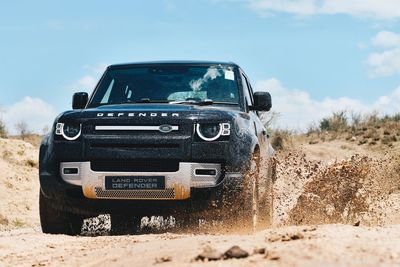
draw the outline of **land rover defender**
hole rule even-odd
[[[101,214],[110,214],[112,230],[118,231],[131,222],[130,229],[140,227],[140,220],[143,216],[160,215],[172,215],[183,221],[205,211],[225,220],[235,220],[242,216],[252,225],[270,224],[272,219],[272,185],[274,178],[274,167],[269,160],[274,152],[269,143],[267,132],[259,117],[260,113],[271,109],[271,95],[266,92],[254,92],[247,76],[237,64],[224,62],[168,61],[111,65],[107,68],[90,97],[82,92],[73,95],[72,110],[64,112],[55,119],[51,132],[43,139],[40,149],[40,219],[43,232],[75,235],[80,233],[83,219]]]

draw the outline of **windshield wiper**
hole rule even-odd
[[[168,102],[171,104],[182,104],[199,105],[212,105],[214,103],[211,99],[207,99],[205,100],[188,100],[178,101],[174,101]]]
[[[121,103],[123,104],[130,104],[147,103],[168,103],[171,101],[167,100],[154,100],[147,98],[143,98],[137,101],[129,101]]]
[[[205,99],[207,100],[192,100],[176,101],[168,102],[171,104],[182,104],[199,105],[211,105],[215,104],[226,105],[238,105],[238,103],[230,102],[214,102],[214,101],[210,99]]]

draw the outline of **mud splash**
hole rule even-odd
[[[330,162],[311,160],[305,152],[293,150],[289,152],[282,152],[277,155],[277,179],[274,186],[274,226],[331,224],[335,223],[373,225],[400,223],[400,155],[391,156],[387,154],[373,157],[357,154],[349,158]],[[152,232],[156,233],[166,231],[181,233],[194,233],[230,234],[248,232],[243,229],[243,223],[237,218],[233,218],[228,222],[215,218],[215,213],[210,210],[194,216],[195,221],[188,226],[182,225],[181,218],[163,218],[158,216],[146,217],[142,218],[142,233]],[[110,230],[109,215],[105,215],[85,221],[82,231],[83,235],[108,235]]]
[[[390,205],[389,198],[399,198],[400,174],[399,156],[388,156],[377,159],[359,155],[355,155],[347,159],[328,163],[309,161],[303,153],[288,153],[279,160],[278,169],[278,180],[276,184],[276,199],[275,203],[276,223],[282,225],[301,225],[338,223],[351,224],[380,225],[386,223],[390,217],[398,211],[399,205]]]

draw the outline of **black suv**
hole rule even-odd
[[[272,185],[275,173],[270,158],[275,153],[269,144],[267,132],[259,118],[259,112],[271,110],[271,95],[266,92],[254,92],[245,73],[237,64],[224,62],[168,61],[110,65],[103,75],[89,99],[88,93],[76,93],[73,97],[72,110],[60,114],[55,120],[51,133],[44,138],[40,148],[40,216],[43,233],[80,234],[83,218],[106,214],[111,214],[112,230],[139,229],[142,216],[161,215],[173,215],[185,224],[205,211],[215,219],[222,218],[226,221],[242,219],[252,226],[272,223]]]

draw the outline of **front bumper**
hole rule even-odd
[[[81,186],[84,196],[91,199],[112,199],[171,200],[180,200],[189,199],[191,188],[208,188],[217,186],[224,176],[222,169],[221,164],[207,163],[181,162],[179,165],[179,170],[175,172],[115,172],[93,171],[91,168],[91,162],[64,162],[60,164],[60,175],[65,182],[74,185]],[[165,177],[165,189],[159,190],[150,190],[146,189],[132,190],[107,190],[105,184],[105,180],[107,176],[120,177],[146,177],[161,176]],[[76,172],[71,174],[64,170],[75,168]]]

